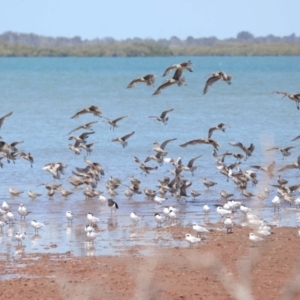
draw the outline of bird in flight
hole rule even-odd
[[[221,71],[220,72],[214,73],[212,73],[212,76],[207,80],[203,91],[203,95],[205,95],[210,87],[216,82],[219,80],[224,81],[228,84],[229,84],[230,86],[232,77],[231,75],[227,75],[225,72]]]
[[[94,125],[92,124],[98,123],[98,121],[92,121],[94,122],[90,122],[82,125],[69,132],[68,135],[75,131],[79,130],[80,129],[88,129],[93,130],[90,128]]]
[[[173,77],[174,78],[177,71],[180,70],[180,75],[179,78],[181,75],[182,71],[186,69],[187,70],[191,72],[193,72],[193,71],[190,66],[192,64],[190,60],[188,62],[184,62],[179,64],[174,64],[167,68],[163,74],[163,77],[170,73],[173,69],[176,69],[175,73]],[[176,78],[179,74],[179,73],[177,73]]]
[[[101,114],[100,108],[101,107],[97,106],[92,105],[92,106],[85,108],[84,108],[73,115],[71,118],[78,118],[79,116],[84,114],[91,113],[96,116],[100,116]]]
[[[160,116],[149,116],[149,118],[156,118],[157,120],[158,121],[163,122],[164,125],[166,125],[168,120],[170,119],[167,116],[166,118],[167,113],[171,112],[172,111],[174,110],[172,109],[169,110],[163,111]]]
[[[181,77],[177,79],[171,78],[158,87],[156,91],[152,94],[155,95],[160,94],[162,90],[174,84],[177,84],[179,86],[185,85],[185,81],[184,77]]]
[[[122,145],[124,149],[126,147],[128,143],[125,141],[129,138],[136,132],[134,131],[122,137],[118,137],[113,139],[112,141],[115,142],[120,142]]]
[[[137,84],[135,83],[144,82],[149,86],[155,86],[153,85],[155,81],[155,75],[151,74],[148,74],[148,75],[141,77],[135,79],[131,81],[127,87],[128,88],[132,88]]]
[[[114,128],[118,127],[117,122],[118,122],[123,119],[127,117],[130,117],[128,116],[122,116],[116,119],[111,119],[101,116],[99,117],[106,119],[108,124],[112,127],[109,128],[114,130]],[[131,114],[130,116],[132,116]]]
[[[219,150],[220,146],[215,140],[207,138],[200,138],[202,139],[192,140],[190,141],[180,145],[182,147],[187,147],[188,145],[205,144],[209,144],[213,146],[216,150]]]
[[[283,97],[281,98],[287,97],[291,100],[295,101],[297,106],[298,111],[300,108],[299,106],[300,102],[300,94],[292,94],[285,92],[275,91],[271,92],[274,93],[283,95]]]

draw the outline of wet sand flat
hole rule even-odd
[[[175,226],[167,229],[172,236],[174,240],[182,241],[182,247],[165,247],[158,243],[157,246],[133,245],[129,247],[120,247],[120,255],[114,256],[96,256],[76,257],[70,252],[62,254],[49,254],[35,253],[27,254],[23,252],[13,260],[1,260],[0,299],[179,299],[300,299],[299,273],[300,267],[299,261],[300,239],[296,228],[284,227],[278,228],[273,226],[271,235],[253,246],[247,235],[252,231],[249,227],[235,226],[232,234],[217,230],[213,230],[204,236],[203,240],[191,249],[185,239],[185,234],[194,232],[182,226]],[[22,250],[22,246],[15,246],[16,251]],[[163,231],[158,228],[157,232]]]

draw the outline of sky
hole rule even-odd
[[[32,33],[40,35],[56,37],[70,37],[79,36],[83,39],[89,39],[111,37],[117,40],[123,40],[127,38],[151,38],[156,39],[176,36],[182,40],[191,35],[195,38],[215,36],[220,39],[235,37],[239,31],[248,31],[256,37],[271,34],[278,36],[286,36],[294,33],[300,37],[299,13],[300,9],[300,0],[157,0],[144,1],[132,0],[40,0],[0,0],[0,34],[9,31],[21,33]]]

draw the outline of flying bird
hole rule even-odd
[[[128,116],[122,116],[116,119],[111,119],[101,116],[99,117],[106,119],[108,124],[112,127],[109,128],[114,130],[114,128],[118,127],[117,122],[118,122],[123,119],[127,117],[130,117]],[[130,116],[132,116],[131,114]]]
[[[251,166],[251,168],[253,168],[266,172],[270,178],[274,177],[274,172],[276,165],[275,161],[273,161],[270,165],[266,166],[260,166],[254,165],[256,166]]]
[[[166,118],[167,113],[171,112],[172,111],[174,110],[172,109],[169,110],[163,111],[160,116],[149,116],[149,118],[156,118],[157,120],[158,121],[163,122],[164,125],[166,125],[168,120],[170,119],[167,116]]]
[[[255,148],[255,146],[251,143],[249,147],[244,146],[242,143],[238,142],[229,142],[229,144],[233,146],[238,147],[244,151],[247,157],[251,156]]]
[[[291,100],[295,101],[297,106],[298,111],[300,109],[299,105],[300,101],[300,94],[290,94],[285,92],[275,91],[271,92],[274,93],[275,93],[283,95],[283,97],[281,98],[287,97]]]
[[[135,83],[143,82],[141,83],[145,82],[148,86],[155,86],[153,85],[155,81],[155,75],[151,74],[148,74],[148,75],[141,77],[135,79],[131,81],[127,87],[128,88],[132,88],[137,84]]]
[[[205,144],[209,144],[213,146],[215,148],[213,149],[219,150],[221,147],[220,146],[215,140],[207,138],[200,138],[202,139],[192,140],[190,141],[180,145],[182,147],[187,147],[188,145]]]
[[[211,138],[212,135],[215,130],[222,130],[224,133],[226,128],[225,126],[227,126],[223,123],[221,123],[217,125],[210,128],[208,132],[208,138]]]
[[[273,147],[269,149],[267,149],[267,151],[278,150],[282,153],[283,157],[284,160],[284,157],[290,156],[292,154],[289,151],[294,148],[296,147],[290,146],[290,147],[282,148],[277,147]]]
[[[126,147],[128,143],[125,141],[129,138],[136,132],[134,131],[122,137],[118,137],[113,139],[112,141],[115,142],[120,142],[122,145],[124,149]]]
[[[220,72],[214,73],[212,73],[212,76],[207,80],[203,91],[203,95],[205,95],[206,94],[208,90],[212,85],[213,84],[219,80],[224,81],[228,84],[229,84],[230,86],[232,77],[231,75],[227,75],[225,72],[221,71]]]
[[[174,75],[174,77],[176,73],[178,70],[182,70],[181,71],[186,69],[187,70],[191,72],[193,72],[193,71],[190,66],[192,64],[190,60],[188,62],[184,62],[179,64],[174,64],[167,68],[163,74],[162,76],[164,77],[165,76],[170,73],[173,69],[176,69],[176,71]]]
[[[92,106],[85,108],[84,108],[73,115],[71,118],[78,118],[79,116],[84,114],[91,113],[96,116],[100,116],[101,114],[100,108],[101,107],[97,106],[92,105]]]
[[[79,130],[80,129],[88,129],[93,130],[90,128],[94,125],[92,124],[98,123],[98,121],[92,121],[94,122],[90,122],[82,125],[69,132],[68,135],[75,131]]]
[[[177,79],[172,78],[168,80],[158,87],[156,91],[152,94],[155,95],[160,94],[162,90],[174,84],[177,84],[179,86],[185,85],[185,79],[186,78],[182,77]]]

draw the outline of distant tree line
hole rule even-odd
[[[72,38],[58,37],[46,37],[33,34],[27,34],[10,32],[6,32],[0,35],[0,56],[86,56],[92,57],[103,56],[122,56],[120,57],[148,56],[238,56],[295,55],[300,55],[300,38],[292,34],[288,36],[278,37],[271,35],[264,37],[255,37],[250,33],[246,31],[242,31],[237,34],[236,38],[231,38],[220,40],[215,37],[201,38],[194,38],[190,36],[184,40],[174,36],[169,39],[145,39],[135,38],[118,41],[109,37],[101,39],[83,40],[78,36]]]

